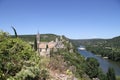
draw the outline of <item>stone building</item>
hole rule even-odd
[[[50,50],[53,50],[51,49],[56,50],[58,48],[64,48],[64,45],[61,40],[60,42],[57,37],[56,40],[56,41],[45,42],[41,42],[40,40],[41,38],[39,32],[38,33],[36,36],[37,44],[38,54],[39,52],[40,56],[50,56]]]

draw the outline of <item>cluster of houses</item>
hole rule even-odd
[[[63,41],[62,37],[62,35],[59,41],[57,37],[55,41],[45,42],[41,42],[40,37],[41,39],[39,32],[38,33],[36,36],[37,44],[37,48],[38,52],[40,55],[41,56],[50,56],[50,51],[53,50],[55,51],[59,48],[64,48],[64,44],[61,42],[63,42],[62,39]]]

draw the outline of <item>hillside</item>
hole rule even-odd
[[[102,44],[110,46],[119,47],[120,45],[120,36],[116,37],[115,37],[111,39],[71,39],[71,40],[76,46],[83,45],[102,45]]]
[[[57,39],[55,38],[60,36],[53,34],[40,34],[41,40],[41,41],[45,41],[47,42]],[[28,41],[33,42],[35,40],[36,36],[35,34],[31,35],[19,35],[17,36],[23,40],[27,41],[28,43]],[[14,35],[11,36],[14,37]]]
[[[64,36],[63,35],[61,39],[60,36],[52,34],[42,34],[40,38],[43,42],[46,41],[52,41],[56,39],[56,37],[60,38],[60,40],[64,46],[63,48],[54,48],[50,50],[50,55],[48,56],[43,56],[36,50],[35,52],[35,48],[28,43],[29,42],[33,42],[35,38],[35,35],[20,35],[17,37],[11,36],[5,32],[1,31],[0,34],[0,48],[1,46],[0,53],[0,79],[5,80],[93,80],[94,77],[94,80],[105,80],[110,76],[106,76],[106,74],[104,74],[100,68],[99,63],[95,58],[88,58],[86,59],[78,53],[77,48],[72,44],[71,40],[70,40]],[[93,40],[90,44],[94,43],[94,41],[98,42],[95,40]],[[50,47],[47,47],[47,49],[43,49],[44,52],[46,50]],[[89,42],[89,41],[90,40],[86,41]],[[34,43],[33,45],[35,45]]]
[[[81,45],[85,45],[83,46],[90,45],[103,44],[104,43],[108,40],[105,39],[71,39],[71,41],[75,46],[79,47]]]
[[[0,53],[0,74],[0,79],[5,80],[63,80],[67,79],[72,80],[77,80],[81,79],[86,80],[90,80],[89,76],[86,74],[84,70],[85,62],[84,58],[79,54],[71,43],[67,38],[63,36],[63,43],[65,46],[65,48],[61,49],[57,49],[57,51],[52,50],[50,53],[50,57],[44,57],[39,55],[38,52],[33,49],[26,41],[33,40],[34,40],[35,36],[33,35],[23,35],[16,38],[13,35],[12,37],[8,34],[5,32],[0,32],[0,48],[1,46]],[[57,35],[49,34],[42,36],[44,38],[41,40],[45,41],[45,38],[49,40],[53,39],[54,40]],[[31,38],[33,39],[30,39]]]
[[[120,36],[116,37],[115,37],[111,39],[98,39],[94,40],[96,39],[86,40],[79,40],[75,41],[77,40],[72,40],[73,43],[78,44],[76,46],[82,45],[86,46],[87,50],[88,50],[96,54],[100,55],[104,57],[107,57],[112,60],[115,61],[119,62],[120,60]]]
[[[106,45],[117,48],[120,48],[120,36],[116,37],[115,37],[111,39],[108,39]]]

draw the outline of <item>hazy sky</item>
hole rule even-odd
[[[14,34],[13,30],[12,30],[11,26],[14,26],[16,29],[18,34],[36,34],[39,29],[39,32],[43,34],[46,33],[51,33],[60,35],[64,35],[70,38],[74,38],[75,39],[80,38],[78,39],[91,38],[111,38],[116,36],[120,36],[120,0],[0,0],[0,29],[1,29],[10,33],[10,34]]]

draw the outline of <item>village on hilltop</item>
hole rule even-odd
[[[36,36],[37,44],[37,50],[41,57],[42,56],[46,56],[44,57],[50,56],[50,52],[51,50],[56,51],[57,51],[58,48],[65,48],[64,43],[63,45],[63,40],[62,36],[60,36],[60,40],[59,41],[57,37],[55,41],[45,42],[41,42],[41,38],[39,32],[38,32]]]

